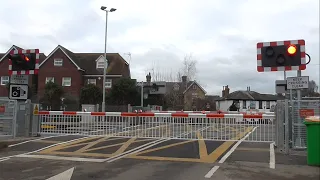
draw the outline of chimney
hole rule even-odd
[[[225,97],[229,95],[230,91],[229,87],[227,86],[229,85],[225,86]]]
[[[148,73],[146,77],[146,81],[149,85],[151,82],[151,73],[149,71],[149,75]]]
[[[186,87],[187,89],[187,76],[182,76],[182,83],[185,89]]]
[[[250,86],[248,86],[248,91],[252,91],[250,89]]]
[[[225,88],[224,90],[225,86],[223,86],[222,95],[222,97],[225,97]]]

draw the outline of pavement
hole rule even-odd
[[[271,179],[276,180],[290,179],[294,180],[307,179],[320,179],[320,168],[307,166],[306,155],[285,155],[275,152],[269,142],[247,142],[242,140],[261,136],[256,129],[246,127],[242,132],[232,133],[228,135],[229,140],[210,140],[204,140],[208,131],[193,131],[192,133],[174,132],[177,138],[164,138],[160,139],[155,137],[147,138],[135,137],[129,134],[132,137],[123,137],[124,134],[114,134],[118,136],[96,136],[72,135],[44,137],[28,140],[12,145],[4,150],[0,150],[0,180],[52,180],[56,179],[63,180],[142,180],[152,179],[159,180],[199,180],[204,179],[239,180]],[[151,131],[156,134],[160,131]]]

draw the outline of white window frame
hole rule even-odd
[[[97,61],[97,69],[103,69],[104,67],[104,62],[102,61]]]
[[[92,84],[96,85],[96,79],[87,79],[87,84]]]
[[[72,81],[71,77],[63,77],[62,80],[62,86],[67,86],[68,87],[72,85]]]
[[[112,88],[112,79],[106,79],[105,86],[105,88]]]
[[[55,58],[54,61],[54,66],[63,66],[63,59],[61,58]]]
[[[53,77],[46,77],[45,82],[46,85],[49,81],[52,81],[54,84],[55,80],[54,82],[55,78]]]
[[[1,85],[5,85],[10,82],[10,77],[8,76],[1,76]]]

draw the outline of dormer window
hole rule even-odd
[[[99,69],[103,69],[104,67],[104,58],[105,57],[101,56],[100,57],[96,62],[96,68]],[[106,63],[106,69],[107,67],[108,63],[107,65]]]
[[[98,60],[97,64],[97,68],[99,68],[103,69],[104,67],[104,62],[103,61],[99,62]]]
[[[55,58],[54,61],[54,66],[62,66],[63,64],[63,59],[59,58]]]

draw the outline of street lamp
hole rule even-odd
[[[104,57],[105,59],[104,60],[103,81],[103,89],[102,87],[103,93],[102,110],[102,112],[105,112],[105,98],[106,94],[105,90],[106,90],[105,86],[106,80],[106,66],[107,60],[106,56],[107,42],[107,28],[108,18],[108,14],[109,12],[113,12],[117,10],[114,8],[110,8],[112,9],[108,10],[107,7],[103,6],[102,5],[100,9],[106,12],[106,16],[105,33],[105,40]]]

